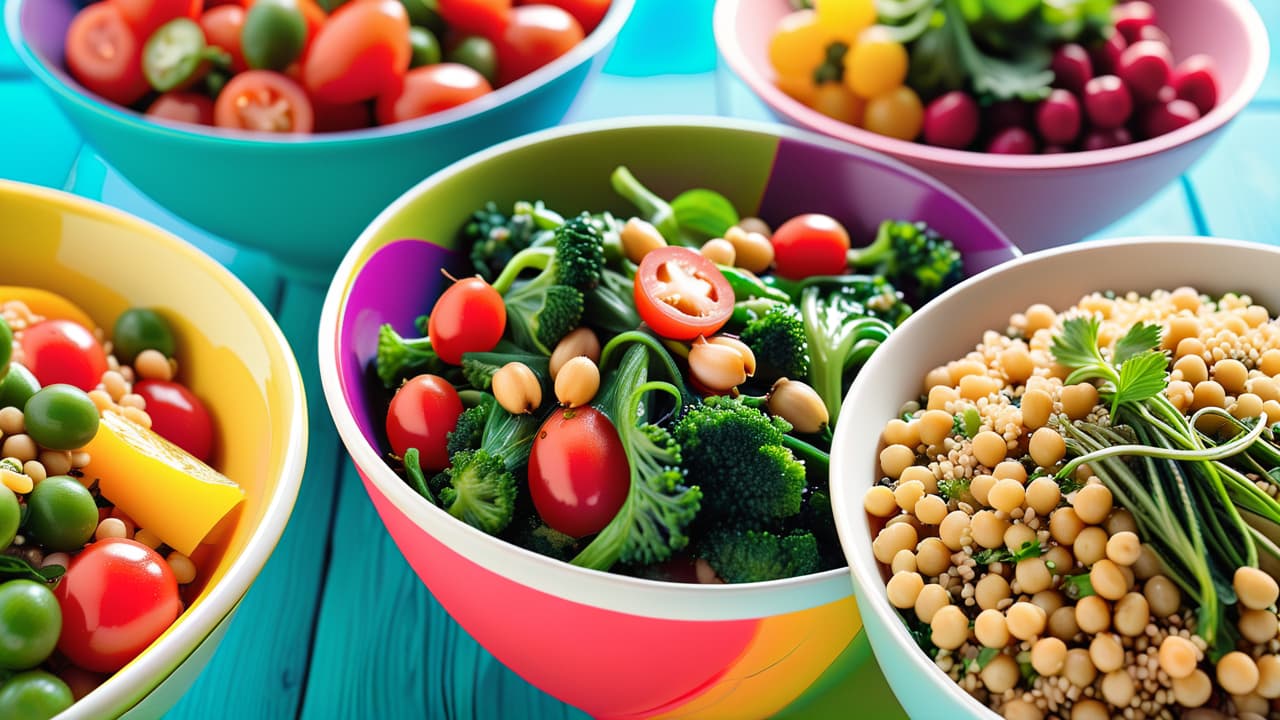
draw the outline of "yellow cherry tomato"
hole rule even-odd
[[[770,41],[768,53],[771,64],[779,76],[794,77],[810,74],[825,60],[827,47],[834,38],[831,33],[817,22],[817,14],[812,10],[799,10],[782,17]]]
[[[829,29],[837,38],[847,41],[855,39],[861,32],[876,23],[877,15],[874,0],[815,0],[815,7],[819,23]]]
[[[841,83],[830,82],[821,84],[816,89],[811,107],[823,114],[851,125],[862,125],[864,112],[866,103]]]
[[[789,96],[807,106],[814,107],[818,89],[813,80],[812,73],[801,76],[782,76],[777,78],[776,86]]]
[[[881,26],[874,26],[862,32],[844,57],[844,79],[849,88],[861,97],[869,99],[883,95],[904,84],[908,71],[909,57],[905,47],[888,36],[886,29]]]
[[[900,86],[874,98],[867,102],[864,114],[864,127],[872,132],[904,140],[914,140],[922,130],[924,115],[924,108],[918,95],[909,87]]]

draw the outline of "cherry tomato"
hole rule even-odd
[[[452,385],[440,376],[425,374],[410,379],[397,392],[390,403],[386,423],[388,438],[394,453],[402,457],[409,448],[418,448],[420,455],[420,462],[424,471],[439,471],[448,467],[447,436],[455,427],[463,409],[460,398]]]
[[[668,246],[651,251],[645,255],[638,269],[634,286],[634,299],[641,318],[659,335],[676,340],[689,340],[702,335],[711,335],[723,326],[732,314],[735,298],[727,279],[713,263],[694,250],[678,246]]]
[[[514,81],[549,63],[569,51],[584,38],[583,29],[571,14],[557,7],[549,5],[527,5],[512,9],[510,19],[502,34],[494,40],[498,55],[498,84],[504,85]]]
[[[335,104],[312,103],[315,115],[315,132],[331,132],[346,131],[367,128],[373,125],[373,115],[367,102]]]
[[[193,20],[199,18],[203,7],[202,0],[108,0],[119,9],[122,15],[140,41],[144,41],[160,26],[176,18],[185,17]]]
[[[428,321],[428,334],[433,349],[444,362],[454,365],[461,364],[463,352],[486,352],[494,348],[504,333],[506,322],[506,309],[501,295],[481,277],[470,277],[455,282],[443,292],[435,304]]]
[[[208,463],[212,456],[214,433],[212,417],[202,402],[186,387],[176,382],[152,379],[139,382],[133,386],[133,392],[142,396],[146,402],[146,410],[152,420],[152,430],[202,461]]]
[[[116,5],[105,2],[99,2],[86,7],[76,15],[69,26],[65,44],[66,63],[70,74],[90,91],[109,101],[130,106],[148,92],[149,85],[142,71],[141,62],[142,42],[126,22],[120,10]]]
[[[237,73],[249,69],[244,57],[241,42],[241,34],[245,23],[246,15],[245,9],[238,5],[223,5],[207,10],[201,17],[199,22],[209,45],[219,47],[231,56],[231,69]]]
[[[25,365],[30,369],[42,386],[58,383],[67,383],[88,392],[97,386],[107,369],[106,357],[102,347],[92,332],[75,322],[61,319],[54,319],[40,322],[27,328],[21,338]]]
[[[768,55],[771,65],[780,76],[795,78],[810,76],[826,60],[826,49],[833,37],[832,32],[819,22],[815,10],[798,10],[785,15],[780,21],[769,42]]]
[[[867,99],[883,95],[903,86],[908,72],[909,56],[904,46],[891,38],[884,27],[874,26],[863,31],[853,46],[846,54],[844,60],[844,83],[860,97]]]
[[[519,5],[534,4],[544,4],[557,6],[574,16],[583,29],[585,33],[589,34],[597,27],[607,13],[610,6],[610,0],[522,0]]]
[[[543,424],[532,445],[528,468],[530,494],[538,514],[549,527],[572,537],[582,537],[599,532],[611,521],[623,504],[629,491],[629,465],[617,432],[608,417],[594,408],[585,406],[571,409],[562,408],[553,412]]]
[[[408,70],[411,58],[408,15],[399,0],[363,0],[344,4],[332,15],[315,36],[303,62],[304,85],[315,99],[321,102],[339,104],[371,99],[394,87]]]
[[[122,538],[107,538],[93,543],[74,558],[54,592],[62,612],[62,631],[57,648],[79,667],[98,672],[114,672],[133,659],[170,626],[182,610],[176,579],[167,562],[152,549],[135,541]]]
[[[506,26],[512,12],[512,0],[438,0],[438,11],[451,29],[467,34],[480,34],[493,38],[499,37]]]
[[[771,237],[775,255],[775,264],[778,275],[787,278],[797,280],[819,275],[836,275],[844,273],[847,268],[847,255],[851,242],[846,229],[832,217],[821,214],[805,214],[790,219],[778,228]]]
[[[859,97],[844,84],[829,82],[817,86],[810,99],[809,105],[819,112],[823,114],[851,125],[861,125],[865,107],[865,101]]]
[[[869,100],[864,112],[864,126],[867,130],[891,137],[906,140],[914,140],[921,132],[924,122],[924,108],[918,95],[910,87],[900,86],[884,95],[878,96]]]
[[[402,82],[392,91],[379,96],[376,105],[376,114],[380,124],[390,124],[428,115],[455,107],[491,92],[492,88],[486,79],[472,68],[456,63],[441,63],[414,69],[408,72]]]
[[[816,0],[814,4],[818,22],[839,38],[848,42],[853,40],[865,29],[875,24],[877,16],[874,0]]]
[[[294,81],[282,74],[264,70],[250,70],[234,76],[221,91],[215,105],[215,124],[221,127],[273,132],[310,133],[314,127],[314,111],[305,91]]]

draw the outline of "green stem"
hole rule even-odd
[[[527,270],[545,270],[554,257],[554,249],[549,247],[537,247],[523,249],[511,259],[491,285],[500,295],[505,295],[523,272]]]
[[[1149,446],[1130,444],[1113,446],[1101,449],[1087,455],[1073,459],[1056,474],[1059,479],[1070,477],[1079,466],[1109,457],[1126,456],[1155,457],[1196,462],[1218,460],[1229,457],[1243,451],[1261,435],[1263,427],[1256,427],[1247,435],[1215,448],[1200,450],[1184,450],[1153,448]]]
[[[783,437],[782,444],[793,452],[797,458],[803,460],[808,468],[818,467],[824,475],[828,473],[830,461],[829,454],[811,444],[786,433]]]
[[[614,353],[621,346],[630,343],[635,343],[646,346],[658,357],[670,380],[675,383],[682,383],[683,375],[661,342],[647,333],[636,330],[622,333],[611,339],[603,348],[598,365],[602,370],[608,367]]]

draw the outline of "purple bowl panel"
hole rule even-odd
[[[57,61],[58,65],[49,69],[61,72],[61,63],[64,53],[66,30],[78,8],[75,4],[63,2],[39,2],[39,12],[23,12],[20,21],[23,35],[31,49],[37,54]]]

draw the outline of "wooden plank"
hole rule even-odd
[[[54,105],[48,94],[33,82],[25,80],[0,80],[0,106],[5,110],[0,115],[0,178],[53,187],[61,187],[82,144],[79,135]]]
[[[1276,244],[1280,244],[1280,147],[1275,144],[1276,129],[1280,127],[1280,108],[1266,108],[1255,106],[1246,111],[1228,130],[1217,146],[1189,172],[1190,184],[1199,198],[1208,229],[1214,236]]]
[[[292,346],[303,373],[309,413],[309,447],[306,473],[292,517],[273,555],[250,590],[216,655],[190,692],[168,716],[171,720],[202,719],[212,716],[243,718],[285,718],[297,715],[301,702],[331,531],[339,462],[339,444],[326,408],[318,375],[316,336],[324,289],[292,283],[286,285],[276,317]]]

